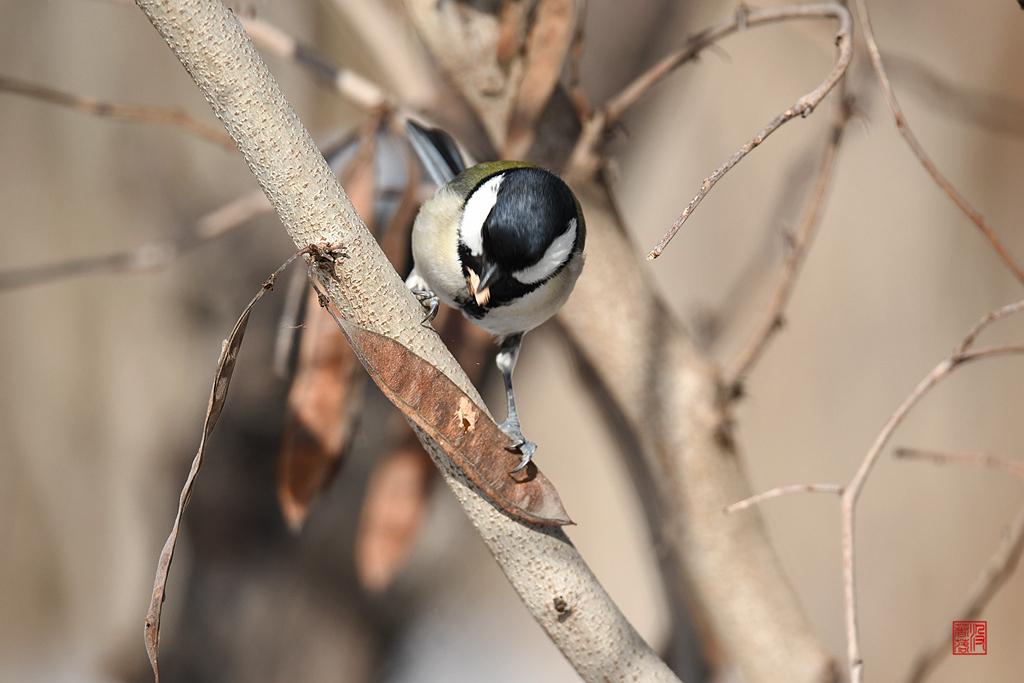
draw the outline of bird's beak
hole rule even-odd
[[[474,271],[470,270],[470,289],[478,305],[483,306],[489,302],[490,298],[490,287],[498,277],[499,270],[496,265],[491,264],[484,267],[482,275],[478,276]]]

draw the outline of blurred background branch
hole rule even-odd
[[[1024,285],[1024,269],[1017,262],[984,218],[938,168],[926,151],[910,127],[906,117],[897,99],[884,65],[871,23],[866,0],[853,0],[858,14],[869,56],[889,108],[893,116],[898,131],[926,171],[940,188],[979,230],[1005,265],[1014,275],[1020,283]]]
[[[173,126],[199,138],[216,144],[231,151],[234,147],[231,139],[220,129],[197,120],[185,111],[177,108],[161,107],[106,101],[70,93],[6,76],[0,76],[0,92],[34,99],[96,116],[131,122]]]

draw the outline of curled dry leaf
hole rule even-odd
[[[470,412],[461,412],[466,394],[442,372],[395,340],[346,324],[346,334],[371,377],[382,391],[403,414],[441,446],[456,466],[501,509],[515,518],[538,525],[563,525],[572,524],[553,485],[539,471],[518,480],[508,473],[518,464],[519,457],[505,449],[512,442],[485,413],[480,412],[470,400]],[[467,424],[475,424],[475,429],[468,429]]]
[[[360,581],[367,590],[377,592],[386,590],[408,560],[427,507],[427,501],[437,474],[432,462],[409,425],[403,419],[400,424],[406,435],[397,447],[378,461],[371,476],[362,507],[355,545],[355,563]],[[491,336],[449,308],[443,308],[434,323],[473,383],[481,379],[487,355],[494,349]],[[463,419],[476,420],[475,405],[465,396],[459,399]],[[468,426],[475,430],[475,422],[471,421]]]
[[[389,400],[415,425],[442,448],[454,465],[500,509],[515,519],[542,526],[559,526],[572,524],[552,483],[532,465],[516,479],[509,472],[519,463],[519,457],[505,449],[513,443],[486,414],[482,413],[465,393],[441,371],[394,339],[354,326],[330,309],[369,375]],[[472,407],[469,414],[463,399],[467,399]],[[467,429],[467,423],[475,424],[474,430]],[[327,297],[321,297],[321,303],[328,303]]]
[[[518,56],[523,47],[529,11],[528,3],[514,0],[502,3],[499,13],[499,29],[496,44],[496,57],[499,65],[506,67]]]
[[[145,617],[144,635],[147,652],[154,674],[155,681],[159,683],[158,653],[162,607],[165,599],[165,588],[176,545],[184,510],[190,499],[196,478],[203,464],[206,445],[226,402],[229,385],[234,371],[237,358],[253,306],[272,288],[279,274],[301,254],[304,250],[292,256],[267,279],[259,291],[244,308],[227,339],[223,343],[217,366],[205,416],[199,446],[180,494],[176,513],[171,531],[164,544],[158,562],[150,604]]]
[[[363,587],[372,592],[380,592],[386,589],[407,560],[425,512],[428,494],[432,483],[436,478],[433,464],[412,432],[406,428],[407,434],[401,445],[380,460],[370,477],[357,531],[355,547],[355,560],[357,575]]]
[[[329,485],[340,466],[356,424],[362,405],[365,386],[359,364],[335,323],[319,306],[317,293],[309,289],[306,307],[307,319],[301,339],[296,371],[288,394],[286,417],[281,454],[279,460],[277,486],[278,498],[284,518],[293,532],[301,529],[313,500]]]
[[[547,104],[558,83],[575,38],[577,19],[576,0],[540,0],[534,12],[534,18],[526,44],[523,73],[509,121],[509,128],[503,156],[507,158],[524,158],[532,141],[536,123]]]

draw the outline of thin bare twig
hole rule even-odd
[[[183,110],[177,108],[141,105],[106,101],[67,92],[6,76],[0,76],[0,92],[16,95],[94,115],[118,120],[172,126],[199,138],[216,144],[226,149],[234,150],[234,143],[222,130],[199,121]]]
[[[841,537],[845,628],[847,633],[847,657],[851,683],[860,683],[863,679],[863,660],[860,648],[856,593],[855,520],[856,505],[867,479],[893,434],[909,413],[934,387],[960,367],[975,361],[1014,355],[1024,355],[1024,346],[997,346],[971,350],[974,341],[982,330],[993,322],[1024,309],[1024,300],[992,311],[981,319],[954,350],[952,354],[933,368],[889,417],[848,484],[842,487],[841,499]],[[815,490],[816,485],[794,485],[777,489],[780,493],[767,492],[749,499],[751,505],[762,500],[789,493]]]
[[[957,462],[978,464],[994,468],[1002,469],[1024,480],[1024,463],[1006,458],[985,453],[979,452],[959,451],[949,452],[911,448],[900,448],[895,450],[894,455],[899,458],[927,460],[940,464],[951,462]]]
[[[831,483],[802,483],[777,487],[752,496],[727,506],[724,511],[730,514],[743,510],[767,500],[797,493],[826,493],[842,495],[844,486]]]
[[[889,108],[894,118],[897,129],[921,164],[936,183],[979,230],[995,251],[1004,264],[1023,285],[1024,283],[1024,269],[1014,259],[982,216],[939,170],[913,132],[897,100],[883,63],[870,20],[866,0],[855,0],[856,11],[862,28],[869,55]]]
[[[574,149],[569,166],[580,176],[591,176],[600,165],[598,150],[607,135],[618,123],[626,112],[658,84],[680,66],[698,57],[703,51],[729,35],[753,27],[797,19],[835,18],[839,24],[836,41],[839,53],[829,77],[813,91],[796,102],[791,119],[797,115],[807,116],[845,72],[852,56],[852,21],[846,8],[836,3],[789,5],[759,9],[754,9],[740,4],[731,20],[697,33],[680,49],[666,56],[635,79],[590,117],[586,123]],[[732,162],[730,168],[773,131],[788,120],[774,120],[753,140],[753,145]],[[712,185],[721,177],[714,174]]]
[[[328,7],[336,12],[338,21],[347,26],[354,35],[372,37],[377,39],[365,41],[361,47],[365,57],[373,66],[379,82],[388,84],[386,90],[394,95],[393,99],[399,102],[408,109],[420,112],[434,110],[437,97],[444,89],[430,60],[425,58],[421,47],[409,32],[408,24],[398,7],[399,3],[383,2],[354,2],[350,0],[321,0],[320,4]]]
[[[833,178],[837,158],[846,125],[852,114],[852,103],[842,96],[842,84],[840,84],[840,97],[837,101],[836,119],[829,131],[828,142],[824,150],[815,182],[805,205],[800,225],[791,242],[768,307],[760,325],[740,355],[734,370],[726,374],[729,397],[738,398],[743,394],[743,383],[768,346],[769,342],[784,326],[784,310],[789,302],[800,270],[821,221],[826,198]]]
[[[199,218],[191,232],[175,239],[158,240],[114,253],[70,259],[63,261],[0,271],[0,292],[54,282],[67,278],[97,273],[126,273],[156,270],[170,265],[176,259],[211,240],[222,237],[254,218],[272,212],[272,207],[260,190],[238,197]],[[322,145],[323,153],[329,164],[336,165],[344,158],[356,139],[350,131],[337,139],[327,141]]]
[[[119,273],[148,271],[165,267],[183,254],[213,239],[221,237],[255,217],[270,212],[272,208],[262,192],[257,191],[240,197],[199,218],[193,231],[177,239],[156,241],[118,252],[14,269],[0,273],[0,292],[53,282],[63,279],[93,273]]]
[[[1019,312],[1024,311],[1024,300],[1020,300],[991,311],[981,318],[955,349],[954,355],[959,355],[967,352],[973,345],[981,333],[990,325],[1002,319]]]
[[[1016,569],[1024,552],[1024,509],[1018,514],[1005,534],[1003,540],[973,584],[964,603],[955,613],[954,619],[968,621],[977,619]],[[948,625],[936,638],[915,657],[914,664],[907,679],[908,683],[921,683],[950,652]]]
[[[765,13],[773,20],[822,17],[835,19],[839,24],[836,35],[837,55],[831,71],[819,85],[773,119],[709,176],[703,180],[697,193],[660,241],[648,254],[648,260],[653,260],[662,254],[665,248],[703,199],[720,179],[776,130],[789,121],[797,117],[806,118],[844,75],[852,57],[852,22],[846,7],[833,3],[815,5],[801,5],[770,8],[763,10],[742,10],[743,14],[736,19],[736,24],[751,25]]]

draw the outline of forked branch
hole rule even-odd
[[[695,59],[706,49],[731,34],[751,28],[790,20],[834,18],[840,24],[835,38],[838,50],[837,58],[829,75],[818,87],[805,95],[791,108],[792,114],[784,120],[776,119],[754,139],[755,143],[731,163],[730,168],[779,126],[798,115],[807,116],[843,75],[852,57],[852,23],[848,10],[837,3],[800,4],[756,9],[740,4],[732,19],[700,32],[692,37],[684,47],[666,56],[634,80],[596,112],[587,121],[575,147],[569,167],[577,174],[585,177],[591,175],[600,165],[600,148],[607,135],[621,120],[625,113],[657,85],[680,66]],[[680,219],[685,220],[696,205],[692,204]],[[709,187],[696,200],[697,204],[710,191]],[[722,176],[714,174],[712,185]]]
[[[786,494],[813,491],[841,492],[841,536],[844,606],[844,618],[847,635],[847,654],[850,679],[855,683],[862,681],[864,664],[860,648],[856,585],[855,522],[856,504],[869,476],[895,431],[915,406],[934,388],[957,369],[975,361],[1024,354],[1024,345],[997,346],[974,349],[974,344],[980,334],[992,323],[1024,309],[1024,301],[1019,301],[991,312],[981,319],[956,347],[951,355],[936,365],[904,400],[887,420],[850,481],[840,489],[831,485],[800,484],[782,487],[752,497],[731,505],[730,509],[743,509],[763,500]]]
[[[660,241],[648,254],[648,259],[653,260],[662,254],[664,250],[703,199],[720,179],[781,126],[797,117],[806,118],[844,75],[852,57],[852,24],[848,9],[836,3],[787,6],[760,10],[742,10],[735,20],[737,27],[785,19],[808,18],[834,18],[839,24],[835,39],[837,54],[832,70],[820,84],[797,100],[794,104],[775,117],[749,141],[742,146],[724,163],[703,180],[697,193]]]

